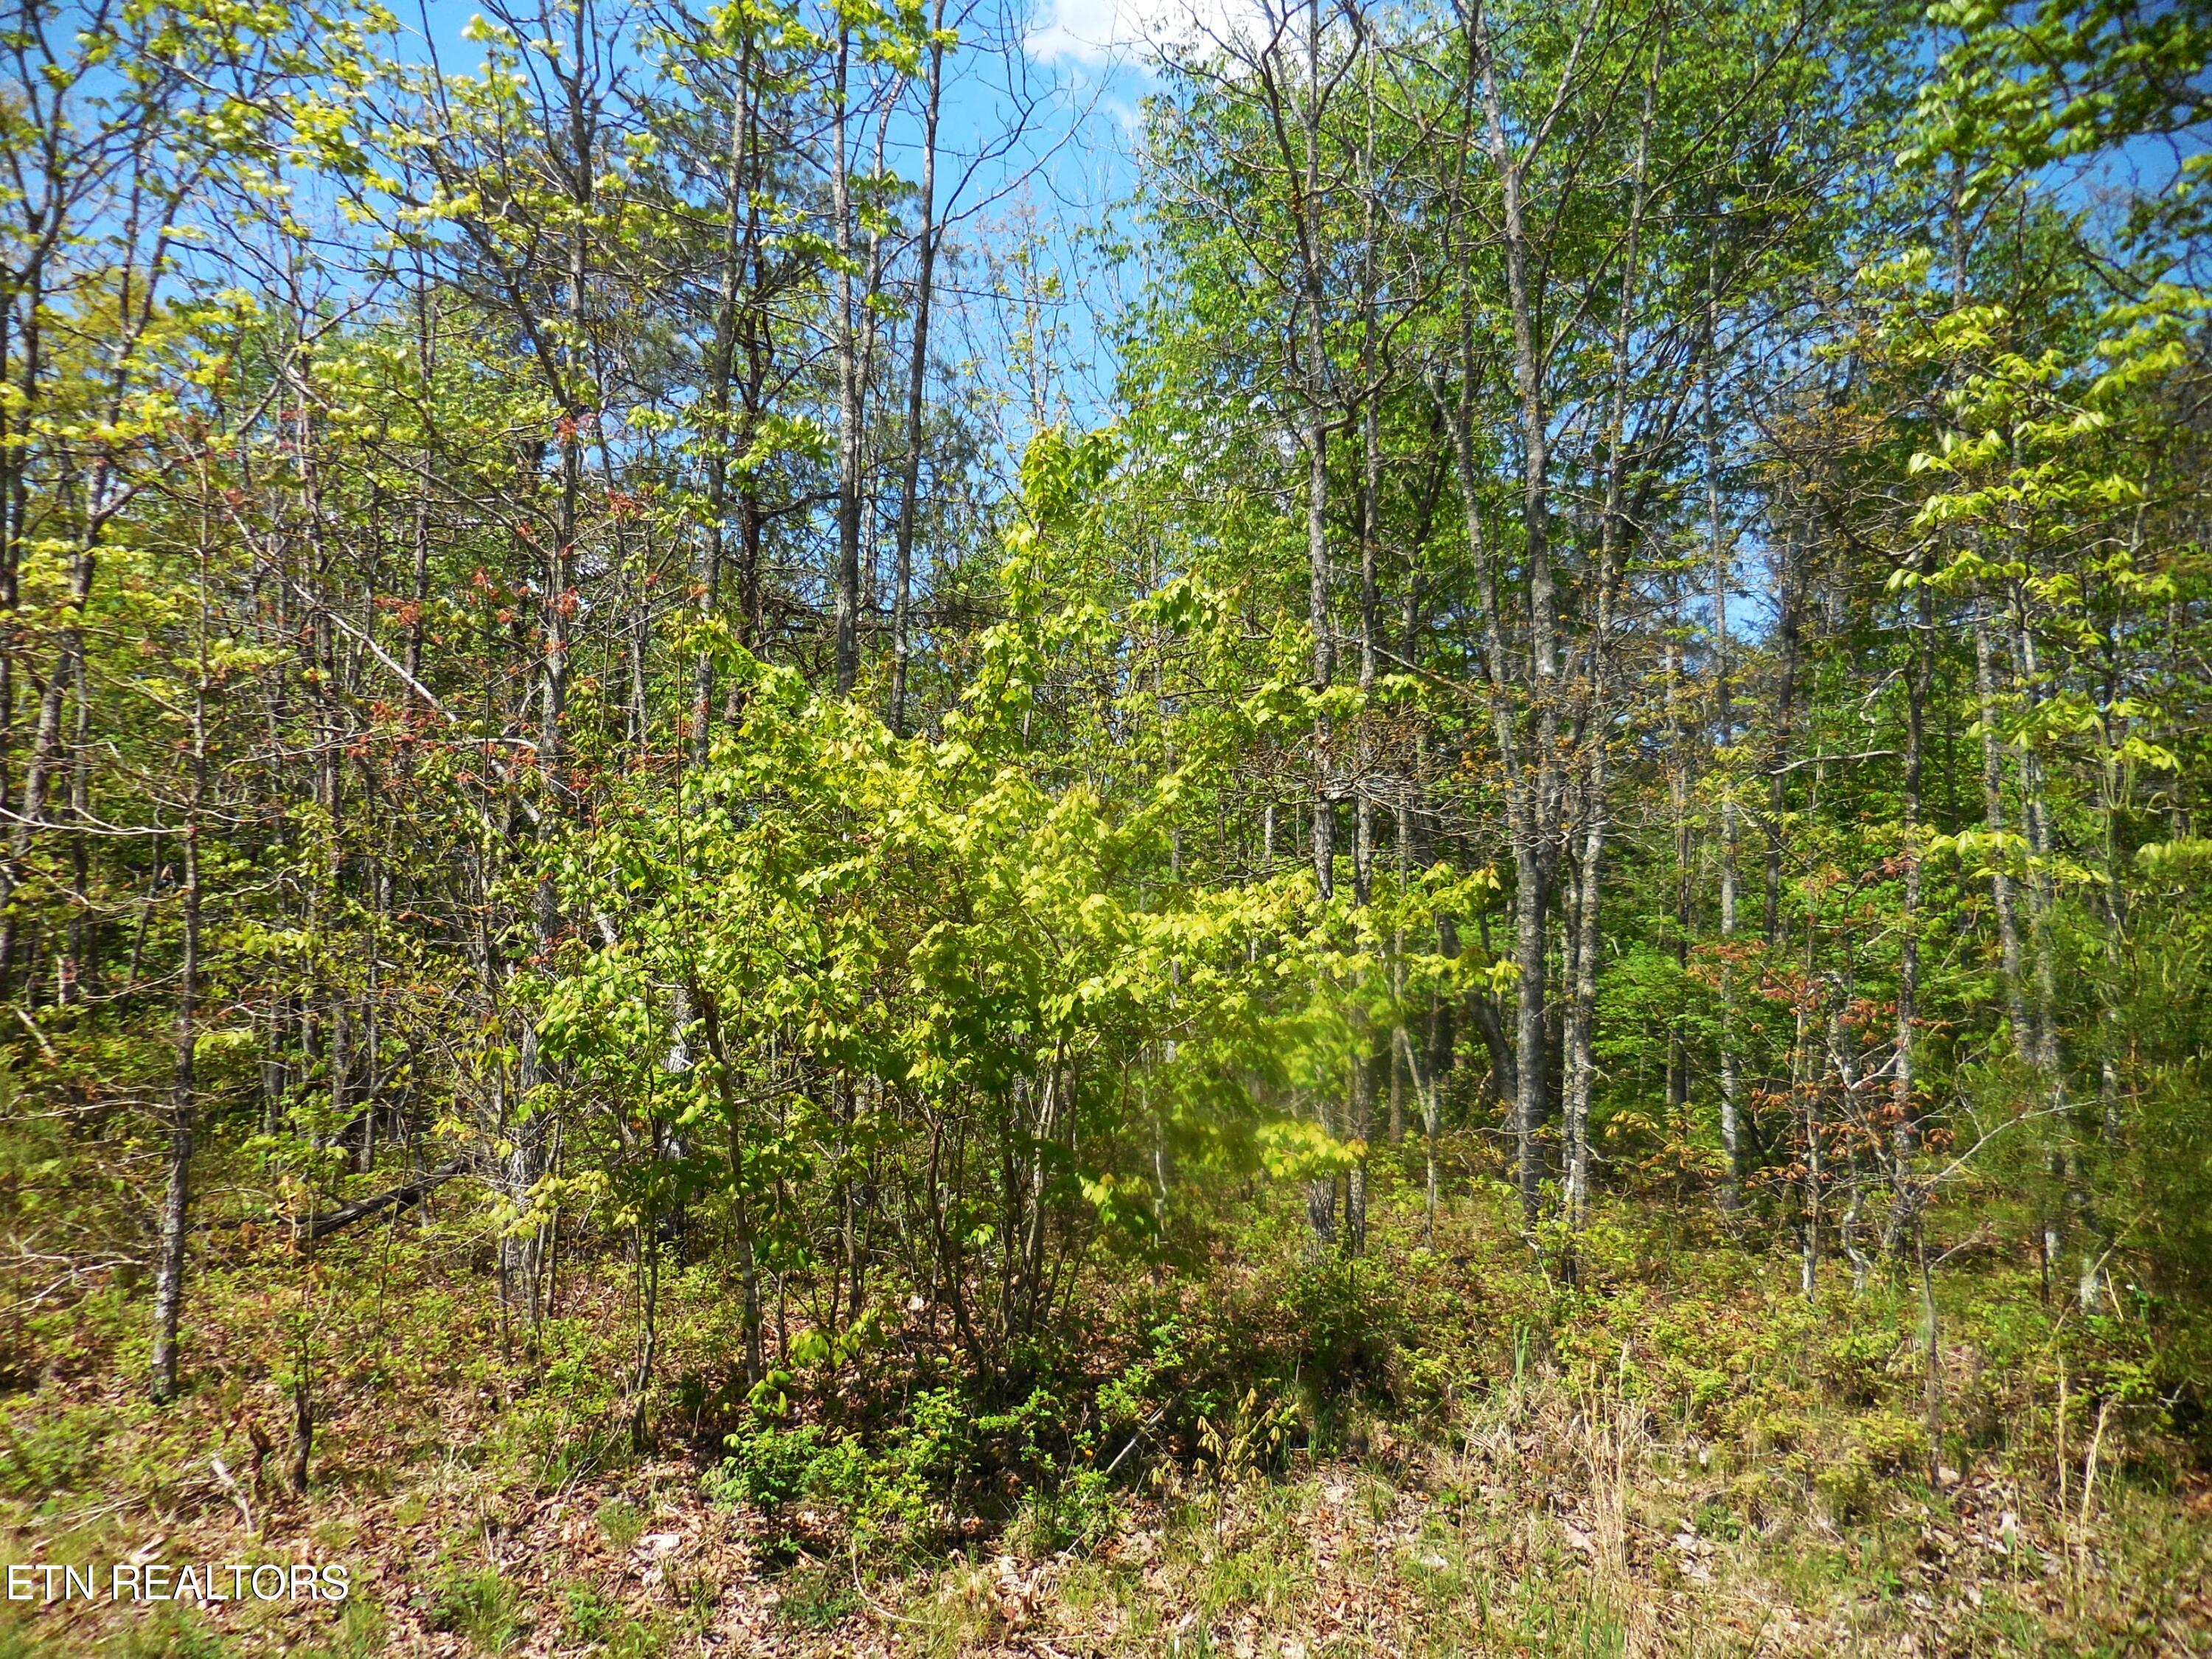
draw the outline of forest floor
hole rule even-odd
[[[627,1286],[618,1264],[575,1274],[535,1364],[507,1351],[478,1236],[460,1218],[353,1238],[314,1265],[290,1263],[277,1240],[234,1239],[211,1251],[194,1307],[191,1389],[166,1412],[143,1399],[144,1287],[116,1284],[17,1336],[33,1358],[0,1399],[0,1556],[98,1568],[97,1599],[0,1601],[0,1659],[79,1654],[126,1659],[378,1656],[935,1656],[1716,1655],[2212,1655],[2212,1491],[2176,1441],[2124,1409],[2057,1409],[2037,1363],[2054,1321],[2000,1263],[1985,1262],[1947,1285],[1943,1397],[1957,1425],[1931,1471],[1911,1407],[1924,1388],[1907,1297],[1836,1289],[1810,1309],[1795,1293],[1794,1263],[1744,1243],[1629,1242],[1533,1342],[1537,1279],[1516,1261],[1510,1226],[1480,1200],[1455,1205],[1437,1253],[1420,1249],[1408,1194],[1377,1225],[1375,1256],[1395,1291],[1394,1356],[1285,1455],[1207,1462],[1171,1447],[1085,1522],[1079,1545],[1022,1525],[952,1524],[930,1549],[862,1553],[835,1512],[759,1513],[708,1479],[715,1460],[665,1431],[647,1455],[608,1428],[618,1395]],[[345,1563],[348,1598],[139,1604],[105,1599],[112,1564],[133,1562],[230,1563]],[[311,1490],[289,1492],[283,1379],[308,1331],[319,1396]],[[671,1371],[726,1340],[726,1303],[681,1278],[669,1289]],[[1282,1288],[1263,1271],[1237,1267],[1243,1300],[1196,1279],[1189,1294],[1249,1310]]]

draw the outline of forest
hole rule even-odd
[[[509,1656],[2212,1655],[2212,0],[14,0],[0,15],[0,1656]]]

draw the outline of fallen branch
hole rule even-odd
[[[307,1218],[304,1235],[309,1240],[319,1240],[363,1218],[395,1206],[403,1210],[422,1200],[432,1189],[463,1171],[458,1162],[422,1175],[413,1181],[384,1193],[355,1200],[327,1212]]]
[[[229,1496],[240,1512],[246,1528],[250,1535],[254,1530],[253,1518],[248,1501],[240,1484],[218,1452],[210,1455],[210,1465],[218,1482]]]

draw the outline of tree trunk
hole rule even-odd
[[[1907,742],[1904,781],[1904,870],[1889,1149],[1893,1201],[1887,1242],[1893,1251],[1902,1249],[1915,1206],[1912,1161],[1917,1142],[1914,1098],[1920,965],[1920,913],[1923,901],[1922,826],[1925,710],[1932,682],[1934,617],[1929,570],[1923,562],[1917,586],[1911,660],[1907,676]]]
[[[738,332],[739,290],[744,279],[745,239],[751,216],[748,171],[752,123],[750,34],[737,59],[738,84],[724,186],[727,224],[724,238],[714,334],[709,350],[708,403],[714,424],[707,459],[708,511],[699,574],[701,612],[710,620],[720,615],[722,579],[726,559],[724,527],[729,514],[732,461],[738,435],[732,420],[732,396]],[[712,649],[702,649],[695,658],[689,738],[689,760],[694,771],[703,770],[709,759],[715,678]]]
[[[837,547],[834,586],[834,670],[837,694],[849,696],[856,681],[859,662],[860,556],[863,453],[860,325],[855,314],[854,228],[850,180],[849,88],[853,27],[841,13],[837,38],[831,183],[837,317],[836,343],[839,397]]]
[[[1718,1056],[1721,1125],[1727,1172],[1723,1194],[1723,1206],[1731,1211],[1741,1206],[1743,1167],[1733,943],[1737,926],[1737,822],[1735,803],[1726,767],[1717,769],[1719,796],[1719,903],[1721,1024]],[[1722,520],[1718,427],[1711,383],[1717,334],[1711,270],[1709,264],[1704,362],[1700,374],[1700,404],[1711,590],[1717,745],[1723,748],[1733,743],[1733,702],[1729,677],[1729,556]]]
[[[913,560],[923,443],[926,391],[938,232],[934,221],[937,146],[945,52],[940,41],[944,19],[943,0],[939,0],[933,11],[922,131],[922,159],[917,204],[919,220],[913,329],[908,368],[905,451],[896,540],[892,628],[891,729],[895,736],[905,736],[908,687]]]
[[[1990,636],[1987,594],[1977,595],[1971,616],[1976,663],[1978,723],[1981,732],[1984,831],[1992,842],[1990,854],[1993,909],[1998,927],[2002,994],[2015,1054],[2027,1065],[2036,1064],[2042,1046],[2032,1026],[2021,979],[2021,951],[2014,887],[2007,866],[2010,855],[2002,844],[2006,825],[2002,747],[1997,731],[1997,689],[1993,642]]]
[[[1524,155],[1516,155],[1510,140],[1487,19],[1479,9],[1474,15],[1480,98],[1490,157],[1498,179],[1521,455],[1522,553],[1527,576],[1528,634],[1528,776],[1518,780],[1519,811],[1514,814],[1516,1023],[1515,1165],[1525,1226],[1533,1238],[1540,1212],[1543,1163],[1539,1138],[1548,1114],[1550,1069],[1547,1040],[1548,982],[1546,946],[1560,829],[1557,596],[1551,551],[1548,483],[1550,428],[1522,198]],[[1509,792],[1516,787],[1509,758]]]
[[[196,1051],[201,960],[200,831],[205,803],[207,773],[206,697],[210,677],[204,530],[204,525],[198,670],[191,707],[189,795],[181,839],[181,889],[182,957],[179,967],[173,1089],[168,1114],[167,1171],[161,1218],[155,1304],[152,1393],[156,1401],[167,1403],[178,1394],[179,1337],[189,1228],[190,1177],[196,1124]]]
[[[1673,931],[1672,947],[1679,981],[1686,987],[1691,928],[1691,834],[1688,808],[1688,744],[1681,715],[1682,653],[1671,634],[1662,646],[1667,724],[1667,776],[1672,837]],[[1670,1115],[1678,1120],[1686,1109],[1688,1099],[1688,1062],[1684,1017],[1679,1013],[1669,1021],[1667,1036],[1666,1091]]]
[[[1595,1079],[1594,1037],[1601,938],[1600,915],[1609,810],[1609,762],[1612,712],[1608,691],[1617,574],[1628,528],[1624,514],[1625,441],[1630,377],[1629,357],[1638,300],[1641,232],[1647,203],[1650,143],[1665,40],[1656,45],[1643,94],[1629,212],[1620,251],[1622,274],[1612,337],[1613,374],[1607,417],[1605,484],[1596,582],[1596,607],[1587,658],[1589,718],[1584,725],[1589,756],[1585,781],[1583,837],[1577,868],[1574,980],[1566,1018],[1563,1115],[1566,1145],[1566,1218],[1571,1230],[1578,1233],[1586,1221],[1589,1188],[1589,1117]]]

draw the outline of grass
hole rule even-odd
[[[497,1656],[512,1651],[529,1632],[532,1622],[526,1611],[518,1588],[494,1568],[453,1577],[441,1589],[433,1617],[434,1626],[455,1632],[479,1653]]]
[[[626,1553],[631,1550],[644,1530],[645,1518],[641,1511],[626,1499],[617,1497],[599,1505],[595,1518],[611,1547],[618,1553]]]
[[[848,1577],[831,1566],[795,1571],[787,1577],[775,1609],[778,1622],[805,1632],[835,1630],[860,1612],[860,1592]]]
[[[149,1544],[176,1560],[288,1559],[298,1543],[350,1565],[359,1594],[342,1607],[0,1608],[0,1658],[439,1654],[653,1659],[697,1654],[1189,1656],[1731,1655],[2212,1655],[2212,1505],[2190,1451],[2143,1412],[2113,1412],[2086,1504],[2087,1395],[2103,1352],[2067,1331],[2069,1418],[2058,1419],[2054,1328],[2027,1280],[1993,1262],[1945,1282],[1944,1436],[1929,1459],[1911,1297],[1881,1286],[1804,1303],[1786,1261],[1718,1238],[1617,1235],[1569,1291],[1532,1267],[1508,1216],[1478,1194],[1454,1204],[1437,1252],[1419,1249],[1416,1205],[1381,1184],[1375,1197],[1375,1256],[1355,1272],[1307,1266],[1293,1221],[1232,1244],[1219,1267],[1097,1304],[1100,1331],[1135,1329],[1160,1375],[1136,1413],[1186,1407],[1106,1483],[1030,1490],[988,1518],[934,1510],[943,1532],[860,1552],[835,1498],[796,1497],[775,1516],[709,1498],[702,1477],[714,1451],[665,1431],[657,1449],[635,1451],[617,1389],[630,1335],[620,1264],[574,1263],[537,1357],[513,1348],[457,1235],[408,1233],[350,1262],[331,1250],[314,1486],[290,1493],[267,1281],[285,1262],[225,1260],[198,1281],[191,1389],[167,1412],[144,1402],[142,1302],[104,1291],[37,1334],[47,1359],[36,1386],[0,1399],[0,1547],[12,1559],[118,1560]],[[665,1295],[668,1375],[710,1376],[732,1350],[728,1297],[693,1267]],[[252,1499],[252,1534],[208,1462],[218,1451]],[[1349,1368],[1327,1387],[1315,1331]],[[1119,1426],[1097,1438],[1096,1468],[1128,1441]],[[1206,1454],[1190,1423],[1203,1410],[1221,1452]],[[274,1449],[257,1470],[253,1427]]]

